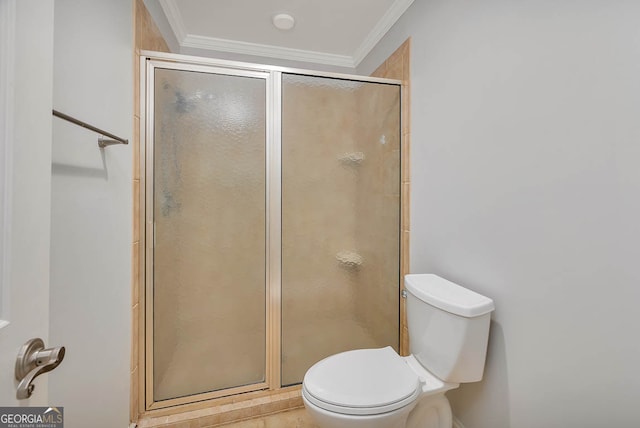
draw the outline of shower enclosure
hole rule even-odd
[[[257,390],[275,389],[300,383],[306,370],[320,359],[345,350],[368,347],[399,346],[400,234],[400,85],[398,81],[278,68],[163,54],[143,57],[143,144],[145,188],[145,408],[154,409]]]

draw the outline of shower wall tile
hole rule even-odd
[[[131,367],[137,367],[139,354],[138,346],[132,346],[131,360]],[[139,321],[140,311],[139,312],[140,304],[135,304],[132,310],[133,315],[132,316],[132,321],[133,325],[139,325]],[[134,328],[132,332],[132,345],[135,343],[137,344],[139,339],[139,333],[138,328]]]
[[[402,182],[410,182],[411,162],[411,156],[410,151],[411,147],[409,143],[411,137],[410,133],[404,132],[402,138],[402,160],[401,158],[402,166]],[[403,99],[403,107],[405,103]],[[403,122],[403,127],[405,126]]]
[[[130,414],[132,418],[136,418],[131,422],[138,422],[138,409],[139,401],[138,403],[139,387],[138,377],[139,375],[137,366],[131,371],[130,375],[131,389],[130,394],[131,398],[130,403]]]
[[[134,90],[133,88],[134,119],[140,119],[140,66],[139,62],[140,56],[139,49],[135,48],[133,57],[134,69]],[[139,144],[139,133],[134,132],[132,140],[133,140],[133,144]],[[134,179],[136,178],[134,175]]]
[[[131,282],[137,282],[137,278],[139,278],[140,272],[140,264],[139,266],[140,258],[140,241],[133,242],[132,251],[132,279],[135,279]],[[139,303],[139,287],[132,286],[132,299],[131,297],[133,308]],[[137,325],[134,319],[133,326]],[[137,329],[138,328],[133,328],[135,334]]]
[[[410,207],[410,182],[406,181],[402,183],[402,199],[403,203],[407,208],[402,210],[402,231],[410,231],[410,211],[407,207]]]
[[[406,325],[402,327],[401,341],[401,345],[407,354],[410,353],[410,345],[408,329]]]
[[[409,266],[409,246],[410,230],[404,230],[402,240],[402,271],[406,273],[410,273]]]
[[[403,84],[401,100],[402,104],[401,123],[401,133],[402,137],[401,146],[401,165],[402,199],[401,212],[402,230],[400,248],[401,248],[400,273],[401,289],[404,288],[403,275],[410,272],[409,256],[410,200],[410,91],[410,39],[408,39],[382,64],[376,70],[371,76],[402,80]],[[406,304],[405,299],[401,299],[400,304],[401,335],[400,342],[401,354],[409,354],[408,334],[406,328]],[[380,301],[376,303],[384,308],[386,302]],[[391,245],[386,242],[380,245]]]
[[[395,78],[403,81],[404,76],[403,69],[403,65],[404,61],[402,56],[396,56],[400,51],[396,51],[387,61],[387,66],[385,72],[385,77],[390,78]],[[399,76],[401,77],[394,77]]]
[[[132,349],[130,403],[130,419],[133,423],[138,421],[141,403],[139,402],[140,382],[140,376],[138,364],[140,331],[139,326],[140,308],[139,304],[140,298],[139,292],[141,278],[144,249],[140,248],[141,237],[140,220],[140,142],[139,138],[140,120],[140,79],[139,54],[141,49],[169,52],[168,47],[145,6],[142,0],[133,0],[132,5],[134,13],[133,24],[134,44],[132,52],[134,79],[134,89],[133,93],[134,105],[132,148],[133,152],[133,220],[132,253],[132,276],[131,280],[132,294]]]
[[[387,63],[386,59],[371,75],[371,76],[378,77],[383,77],[386,73]]]
[[[135,14],[135,29],[134,33],[135,37],[135,48],[143,50],[149,50],[163,52],[170,52],[167,44],[162,36],[153,19],[150,15],[144,4],[143,0],[135,0],[134,10]]]
[[[139,139],[140,131],[140,120],[139,116],[135,116],[133,121],[134,125],[133,132],[134,138],[132,138],[132,144],[131,146],[133,162],[133,180],[140,180],[140,143]],[[136,234],[133,238],[135,239]]]
[[[140,241],[140,185],[140,180],[133,180],[132,186],[133,202],[133,224],[132,228],[133,240],[134,243]],[[138,279],[137,275],[134,280]]]
[[[402,101],[403,105],[402,122],[402,129],[403,135],[408,135],[410,132],[411,117],[410,104],[410,83],[409,66],[407,63],[403,69],[404,76],[403,78]],[[404,60],[408,63],[409,60],[408,57]]]

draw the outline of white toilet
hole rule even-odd
[[[302,395],[305,406],[315,423],[321,428],[452,428],[451,408],[444,392],[458,387],[460,383],[480,381],[483,376],[491,313],[494,309],[493,300],[432,274],[405,275],[405,287],[407,291],[407,317],[411,356],[401,357],[391,348],[354,350],[331,356],[317,363],[308,370],[303,380]]]

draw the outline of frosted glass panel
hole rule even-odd
[[[282,385],[300,383],[306,370],[317,361],[338,352],[359,348],[393,346],[397,351],[399,342],[400,147],[400,86],[286,74],[283,76],[282,123]]]
[[[157,69],[155,73],[154,176],[154,211],[155,229],[154,268],[153,369],[154,401],[162,400],[261,382],[265,380],[265,150],[265,79]]]

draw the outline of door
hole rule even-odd
[[[52,92],[53,42],[53,0],[0,0],[0,250],[0,406],[40,406],[49,405],[47,381],[51,373],[35,379],[35,389],[30,399],[16,400],[16,382],[14,378],[14,364],[19,347],[29,339],[40,336],[48,346],[49,314],[49,247],[50,225]]]
[[[147,300],[147,406],[153,409],[226,395],[268,388],[267,331],[271,314],[268,305],[268,224],[267,185],[269,139],[267,97],[270,75],[264,72],[235,70],[153,61],[148,64],[149,116],[147,179],[147,215],[148,239]],[[195,366],[198,370],[184,370]]]
[[[30,399],[17,401],[16,396],[16,382],[14,378],[15,359],[20,346],[29,339],[40,336],[47,344],[49,325],[49,237],[51,178],[51,106],[53,71],[53,1],[29,1],[0,0],[1,65],[0,100],[2,126],[1,149],[0,209],[2,221],[0,232],[1,277],[0,350],[0,405],[48,405],[47,376],[40,376],[35,382],[35,390]]]

